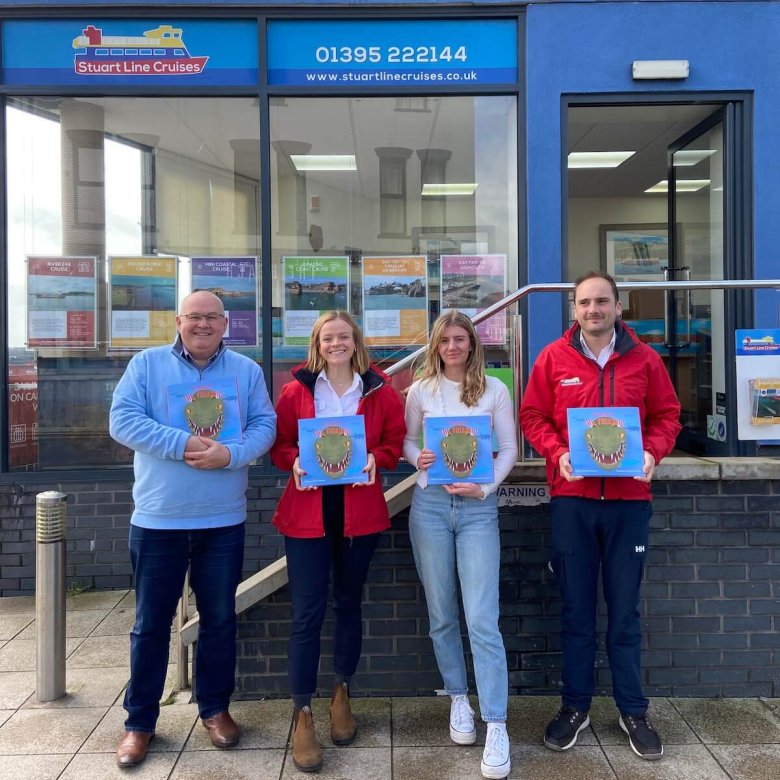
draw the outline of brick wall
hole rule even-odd
[[[780,507],[780,479],[693,480],[655,482],[655,507],[647,574],[642,593],[645,685],[647,694],[686,696],[780,696]],[[126,543],[130,510],[130,483],[118,481],[61,485],[0,484],[0,596],[34,592],[35,545],[34,538],[35,494],[57,488],[68,494],[67,580],[92,588],[128,588],[132,584]],[[411,555],[406,514],[395,517],[393,530],[382,537],[367,584],[364,654],[355,691],[372,695],[426,693],[441,686],[429,642],[424,600]],[[554,580],[546,567],[548,532],[547,505],[502,508],[501,626],[505,637],[512,693],[552,693],[559,684],[558,598]],[[290,610],[286,588],[241,616],[239,632],[238,696],[287,696],[286,649]],[[282,489],[278,476],[253,478],[250,488],[245,577],[283,555],[282,540],[269,523]],[[322,692],[330,692],[330,623],[323,633]],[[602,645],[598,659],[598,683],[601,694],[609,691],[609,671]]]

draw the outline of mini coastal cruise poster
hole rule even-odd
[[[441,286],[441,311],[454,308],[471,317],[500,300],[507,294],[506,283],[506,255],[442,255],[440,264]],[[476,325],[476,329],[483,345],[504,345],[506,341],[506,312],[501,312]]]
[[[193,257],[191,261],[193,291],[205,290],[214,294],[222,301],[227,319],[227,328],[223,341],[229,347],[251,347],[257,345],[257,300],[256,257]]]
[[[363,332],[367,346],[401,346],[426,344],[428,336],[428,299],[427,264],[425,256],[403,256],[399,257],[363,257]]]
[[[47,347],[96,348],[96,257],[51,257],[29,256],[27,262],[27,347]]]
[[[299,434],[299,461],[301,469],[307,473],[301,477],[301,484],[307,487],[362,483],[368,482],[370,476],[363,470],[367,464],[367,454],[364,418],[361,414],[348,416],[300,419],[298,424]]]
[[[176,301],[177,257],[109,257],[110,303],[110,347],[120,349],[128,348],[138,349],[172,343],[176,334]]]
[[[583,408],[569,408],[567,412],[571,467],[575,476],[592,477],[627,477],[644,476],[644,451],[638,407],[587,407]]]
[[[456,482],[489,483],[494,481],[492,435],[492,420],[490,415],[465,416],[426,416],[424,420],[424,439],[426,448],[434,452],[437,457],[426,473],[430,485],[451,484]]]
[[[323,312],[334,310],[348,311],[349,291],[349,260],[347,256],[327,257],[286,257],[282,257],[284,294],[283,339],[285,346],[308,345],[314,324]]]

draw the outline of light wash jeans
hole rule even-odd
[[[415,488],[410,513],[409,528],[416,565],[425,590],[432,643],[446,691],[452,695],[468,693],[467,677],[459,621],[457,582],[459,578],[474,666],[481,718],[485,721],[502,722],[507,718],[508,676],[505,650],[499,627],[499,588],[500,542],[495,492],[483,500],[451,496],[439,485]]]

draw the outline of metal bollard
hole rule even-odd
[[[36,600],[37,654],[36,695],[39,702],[51,701],[63,697],[66,692],[65,640],[66,635],[65,563],[66,511],[66,495],[56,491],[46,491],[36,495]]]

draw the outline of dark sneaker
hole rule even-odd
[[[589,726],[590,721],[588,712],[581,712],[570,706],[565,706],[560,708],[558,712],[545,729],[544,745],[553,750],[562,751],[569,749],[577,742],[578,733]]]
[[[619,724],[622,730],[627,734],[632,750],[643,759],[652,760],[659,760],[663,755],[664,750],[660,737],[645,715],[631,715],[621,714],[619,718]]]

